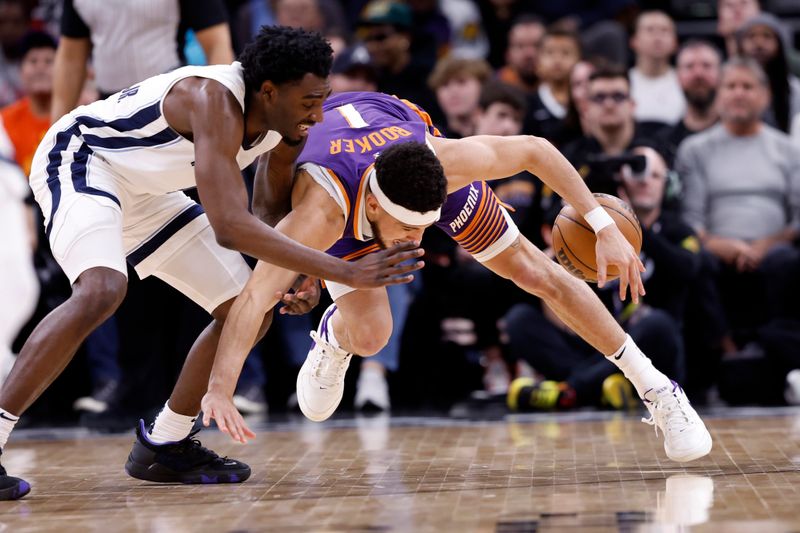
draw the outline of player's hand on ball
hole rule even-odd
[[[257,436],[250,429],[245,422],[242,416],[233,404],[232,399],[223,393],[208,391],[201,401],[201,408],[203,412],[203,422],[204,426],[209,427],[213,418],[221,432],[228,434],[234,440],[241,443],[246,444],[248,439],[253,439]]]
[[[421,269],[424,265],[424,261],[410,261],[422,256],[424,252],[419,246],[419,242],[407,241],[393,246],[385,250],[373,253],[351,263],[352,269],[350,275],[351,279],[346,284],[354,288],[372,288],[390,285],[406,283],[412,281],[414,277],[411,272]]]
[[[299,277],[295,284],[292,288],[294,292],[276,292],[275,295],[283,305],[279,310],[279,314],[298,315],[306,314],[319,304],[321,293],[321,289],[317,279],[309,277],[303,275]]]
[[[640,274],[646,270],[634,249],[615,225],[609,225],[597,234],[596,253],[598,286],[603,288],[607,277],[607,269],[609,265],[615,265],[619,269],[620,277],[619,297],[625,301],[629,286],[633,302],[638,304],[639,296],[645,295],[644,285]]]

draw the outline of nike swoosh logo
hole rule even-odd
[[[18,421],[18,418],[13,418],[6,416],[6,414],[2,412],[0,412],[0,418],[2,418],[2,419],[14,422]]]
[[[328,387],[325,387],[319,386],[319,389],[322,390],[328,390]]]
[[[624,347],[622,351],[619,355],[614,357],[615,360],[620,360],[623,355],[626,349],[626,347]]]

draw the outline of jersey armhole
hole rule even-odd
[[[307,172],[314,180],[318,184],[333,198],[342,210],[346,224],[350,213],[349,200],[345,190],[339,179],[330,169],[314,163],[307,162],[301,164],[298,168]]]

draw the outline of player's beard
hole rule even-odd
[[[377,225],[372,221],[368,220],[372,233],[374,239],[379,248],[384,250],[388,248],[388,246],[383,239],[379,229]]]

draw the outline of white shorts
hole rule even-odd
[[[30,183],[45,218],[44,223],[54,256],[72,284],[85,270],[96,267],[106,267],[127,275],[126,262],[133,266],[141,279],[154,274],[182,292],[209,312],[241,292],[251,272],[241,255],[218,245],[203,208],[180,191],[161,195],[133,193],[125,185],[125,180],[104,160],[89,151],[82,154],[80,144],[70,145],[66,151],[50,153],[44,145],[37,152],[33,162]]]

